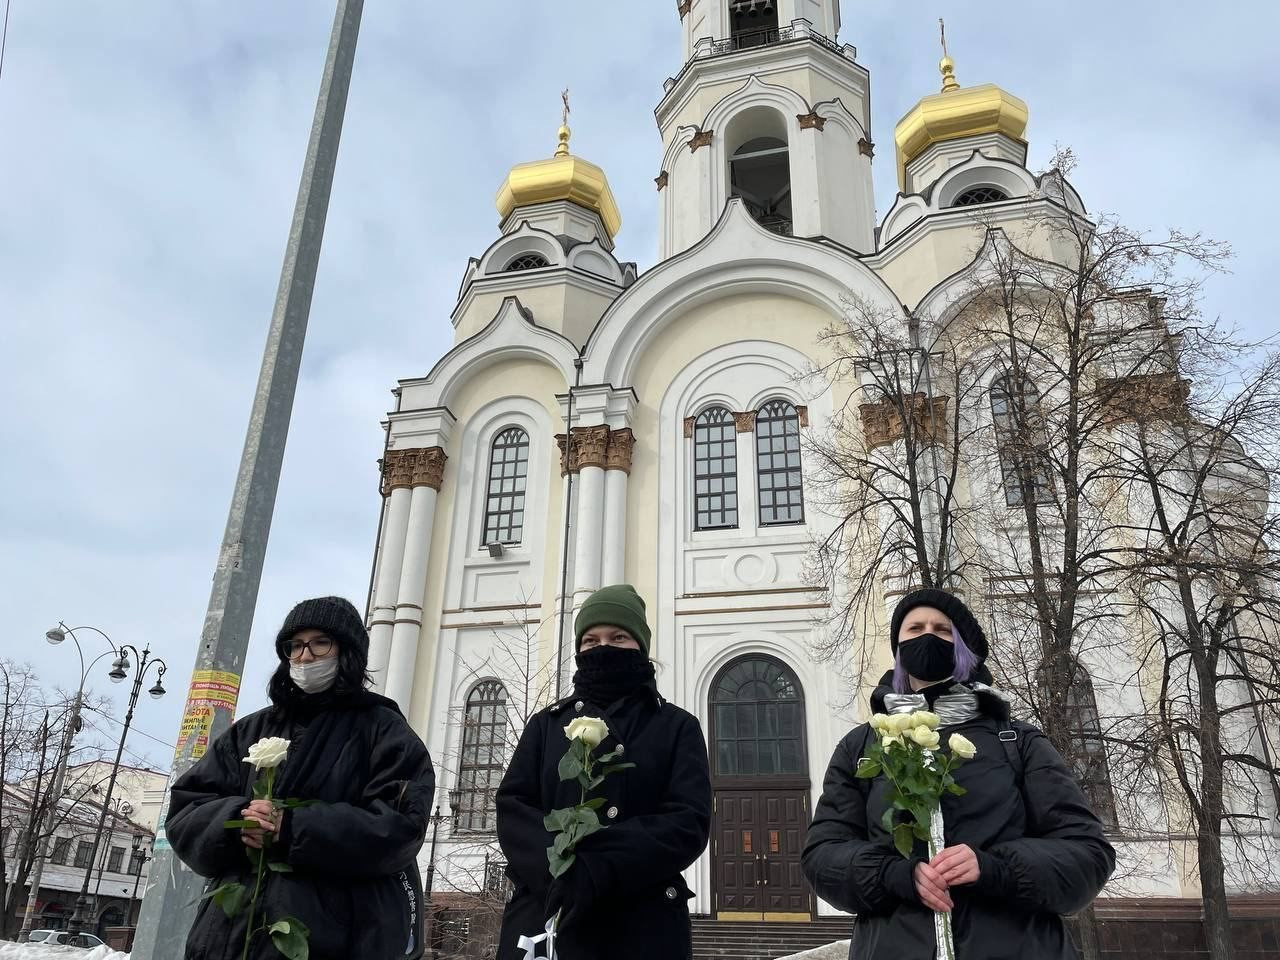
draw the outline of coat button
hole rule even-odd
[[[625,745],[619,744],[616,748],[616,754],[620,756],[624,754],[625,750]]]
[[[610,806],[606,812],[606,816],[610,819],[615,819],[617,816],[619,811],[617,806]]]
[[[579,700],[574,705],[576,711],[581,712],[584,707],[583,701]]]
[[[668,899],[673,900],[677,897],[677,890],[672,886],[668,886],[665,891],[665,895]]]

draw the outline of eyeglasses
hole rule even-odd
[[[308,640],[292,640],[284,645],[284,651],[289,661],[296,661],[300,660],[304,652],[309,650],[315,659],[322,659],[330,655],[335,646],[335,641],[328,637],[318,637]]]

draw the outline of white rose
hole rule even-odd
[[[913,726],[925,726],[934,731],[940,725],[940,718],[935,714],[928,711],[917,711],[912,714],[913,722]]]
[[[952,753],[959,758],[967,760],[973,758],[976,754],[976,746],[969,740],[961,734],[955,733],[950,736],[948,741],[948,745]]]
[[[608,727],[602,719],[593,717],[579,717],[570,722],[564,729],[566,736],[571,740],[581,740],[589,749],[593,749],[609,735]]]
[[[912,714],[895,714],[890,718],[891,728],[894,733],[905,733],[916,726]]]
[[[882,748],[887,752],[893,745],[901,745],[903,741],[900,735],[893,735],[887,734],[882,737]]]
[[[285,759],[291,741],[278,737],[268,737],[260,740],[249,747],[248,756],[243,759],[258,770],[277,768]]]
[[[869,722],[871,727],[874,731],[882,736],[890,732],[889,725],[889,717],[885,714],[873,714]]]
[[[940,735],[935,731],[930,729],[927,725],[921,724],[914,729],[911,733],[912,740],[922,747],[931,750],[936,749],[940,743]]]

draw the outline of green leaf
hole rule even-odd
[[[596,797],[585,802],[582,806],[592,810],[597,810],[607,802],[607,798],[601,797]]]
[[[637,767],[634,762],[628,762],[624,763],[615,763],[602,770],[600,775],[601,779],[612,774]]]
[[[599,764],[605,764],[613,762],[624,753],[624,748],[621,745],[609,753],[599,757],[596,762]]]
[[[914,837],[912,824],[903,823],[895,826],[893,830],[893,838],[895,847],[904,858],[910,858],[912,853]]]
[[[312,798],[306,800],[295,798],[289,798],[281,800],[273,800],[272,803],[276,809],[289,809],[302,808],[315,805],[320,802]]]
[[[557,834],[553,843],[552,848],[558,856],[564,856],[568,850],[573,838],[569,833],[566,832]]]
[[[859,778],[873,778],[879,775],[883,771],[880,762],[864,757],[859,761],[855,776]]]
[[[255,829],[260,828],[260,824],[257,820],[239,819],[224,821],[223,828],[230,829]]]
[[[233,882],[224,885],[204,895],[210,898],[221,908],[228,919],[234,919],[239,913],[243,906],[246,897],[247,889],[243,884]]]
[[[308,942],[309,930],[303,923],[295,918],[289,917],[272,924],[268,929],[271,940],[279,953],[289,960],[308,960],[309,950]]]
[[[894,816],[897,811],[892,806],[887,808],[882,816],[881,821],[883,828],[888,832],[893,831],[893,824]]]
[[[551,876],[556,878],[564,874],[572,865],[575,861],[576,855],[571,853],[564,857],[559,856],[554,854],[553,848],[548,848]]]
[[[582,826],[600,826],[600,821],[595,809],[581,806],[574,809],[574,822]]]
[[[561,758],[558,767],[559,780],[564,781],[575,780],[583,770],[583,765],[581,759],[571,750]]]
[[[967,793],[967,789],[957,784],[953,783],[946,786],[946,791],[952,795],[957,796],[962,796]]]
[[[289,873],[293,872],[294,868],[286,862],[280,861],[268,861],[267,866],[269,870],[278,873]]]
[[[543,818],[544,828],[552,833],[565,830],[573,820],[575,807],[567,807],[553,810]]]

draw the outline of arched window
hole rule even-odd
[[[990,401],[998,446],[1006,500],[1008,506],[1021,506],[1029,500],[1036,503],[1052,502],[1053,487],[1039,391],[1027,377],[1020,378],[1020,385],[1015,385],[1013,375],[1006,374],[995,379],[990,387]]]
[[[550,265],[548,260],[542,255],[535,253],[528,253],[519,256],[512,260],[506,267],[506,271],[510,272],[543,268]]]
[[[757,136],[744,143],[734,151],[730,161],[731,197],[742,198],[753,218],[764,227],[776,233],[789,236],[793,233],[792,206],[788,146],[786,141],[775,136]]]
[[[804,705],[800,686],[793,672],[774,658],[754,654],[731,663],[716,680],[711,693],[713,750],[713,774],[717,777],[799,777],[808,776],[804,732]]]
[[[464,716],[461,752],[455,810],[455,830],[462,832],[492,832],[496,827],[495,795],[505,769],[509,731],[506,689],[497,679],[487,679],[477,684],[467,697]]]
[[[799,418],[796,408],[786,400],[773,400],[761,407],[756,416],[756,445],[759,504],[759,521],[761,525],[795,524],[804,522],[800,445]]]
[[[956,197],[951,205],[956,207],[978,205],[1002,201],[1009,199],[1008,194],[998,187],[987,185],[982,185],[965,190]]]
[[[735,419],[730,411],[720,406],[703,411],[695,420],[693,430],[694,458],[695,530],[734,528],[738,527],[737,496],[737,443]]]
[[[777,42],[779,38],[778,13],[775,0],[729,0],[731,46],[733,50],[745,49]]]
[[[1066,683],[1063,704],[1063,726],[1069,737],[1068,763],[1073,770],[1092,809],[1105,826],[1114,828],[1117,823],[1114,800],[1107,761],[1105,744],[1091,676],[1085,667],[1072,657],[1067,668],[1071,674]],[[1043,666],[1040,679],[1042,695],[1048,703],[1047,680]]]
[[[519,544],[522,538],[529,451],[529,435],[520,427],[510,427],[500,432],[493,442],[489,466],[482,546],[495,543],[506,544]]]

